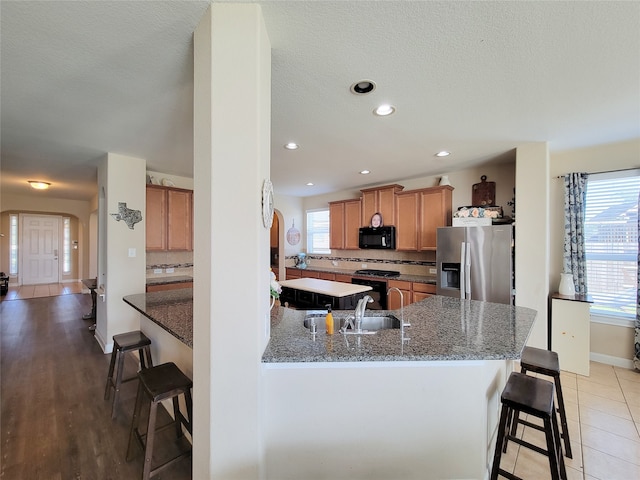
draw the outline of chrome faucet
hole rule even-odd
[[[372,297],[368,295],[366,295],[359,300],[355,309],[355,327],[356,333],[362,333],[362,320],[364,317],[365,312],[367,303],[371,303],[374,301]]]
[[[387,292],[387,296],[389,295],[392,290],[393,290],[397,291],[400,296],[401,302],[401,315],[400,324],[402,340],[404,341],[408,341],[410,339],[404,337],[404,327],[408,327],[411,326],[410,323],[405,323],[404,318],[404,300],[402,291],[399,288],[395,287],[390,287]]]

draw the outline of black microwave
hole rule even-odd
[[[359,229],[359,248],[364,249],[389,249],[394,250],[396,247],[396,235],[395,226],[382,226],[377,228],[371,227],[363,227]]]

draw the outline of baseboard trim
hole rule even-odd
[[[598,353],[590,352],[590,360],[596,362],[628,369],[634,369],[634,365],[633,360]]]
[[[97,329],[96,330],[94,336],[94,337],[98,343],[105,354],[109,354],[112,353],[113,347],[113,342],[107,343],[102,337],[99,333]]]

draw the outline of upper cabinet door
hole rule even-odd
[[[153,185],[148,185],[146,189],[146,251],[193,251],[193,192],[189,190]]]
[[[192,219],[193,212],[192,203],[193,192],[186,190],[168,190],[167,197],[168,224],[167,226],[168,232],[167,249],[171,251],[189,251],[193,250]]]
[[[361,190],[362,194],[362,211],[361,226],[369,226],[373,215],[378,212],[382,214],[384,225],[396,225],[396,220],[395,197],[396,193],[402,191],[404,187],[400,185],[395,184]]]
[[[165,188],[156,188],[152,186],[147,186],[146,191],[146,251],[165,251],[167,247],[166,217],[167,213],[166,209],[167,201],[166,202],[167,192]]]

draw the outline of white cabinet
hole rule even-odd
[[[560,369],[566,371],[582,375],[589,376],[590,356],[590,299],[577,295],[570,297],[553,293],[551,303],[551,349],[557,353],[559,358]]]

